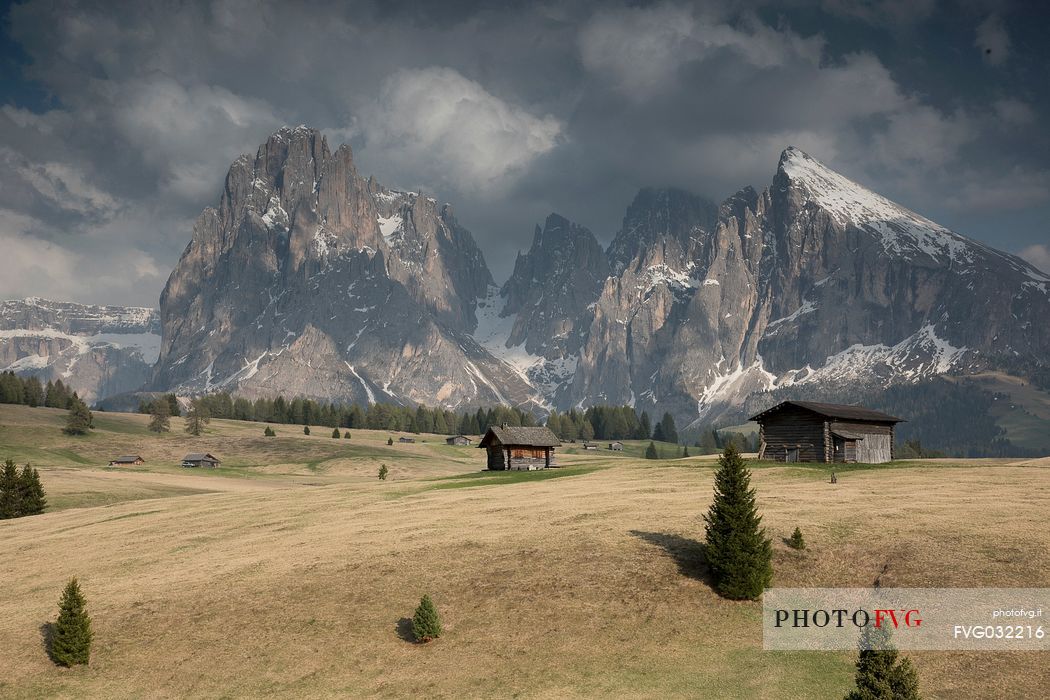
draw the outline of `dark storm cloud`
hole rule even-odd
[[[747,184],[767,186],[782,148],[796,144],[849,175],[962,232],[1036,259],[1045,252],[1050,219],[1045,96],[1035,84],[1045,52],[1010,3],[972,3],[950,14],[930,2],[799,2],[786,6],[660,3],[618,6],[605,3],[295,3],[222,0],[181,3],[56,3],[32,1],[10,7],[10,36],[20,49],[21,87],[5,82],[6,105],[0,108],[0,241],[9,251],[0,296],[36,294],[151,305],[189,237],[194,216],[217,199],[227,165],[283,124],[306,123],[324,130],[332,143],[351,142],[360,169],[393,186],[424,189],[454,203],[461,221],[476,234],[498,278],[507,275],[517,249],[528,246],[533,224],[554,209],[610,239],[634,191],[649,184],[687,187],[716,201]]]

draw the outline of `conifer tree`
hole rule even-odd
[[[381,480],[386,480],[389,472],[388,465],[382,464],[378,471],[378,478]]]
[[[388,437],[387,444],[388,446],[392,446],[394,443],[392,437]]]
[[[349,431],[348,430],[343,432],[343,439],[350,439],[351,437],[351,435]]]
[[[24,516],[42,514],[46,506],[45,492],[42,486],[37,469],[25,464],[19,477],[18,489],[19,495],[20,515]]]
[[[888,633],[885,628],[867,627],[862,634],[859,655],[856,665],[855,688],[845,696],[845,700],[920,700],[918,676],[909,659],[905,658],[898,660],[898,652],[890,642]]]
[[[0,474],[0,519],[9,519],[19,517],[22,513],[20,482],[16,466],[13,460],[7,459]]]
[[[311,434],[309,425],[305,425],[303,429],[303,431],[304,435],[308,436]]]
[[[83,401],[74,392],[68,400],[68,413],[66,427],[62,430],[69,435],[85,435],[93,426],[93,417],[91,412]]]
[[[339,439],[340,437],[340,432],[338,428],[334,428],[331,435],[332,438]]]
[[[159,434],[170,431],[170,417],[171,413],[169,401],[162,397],[153,401],[150,407],[150,413],[151,417],[147,428],[152,432]]]
[[[645,459],[658,459],[659,457],[654,442],[651,441],[645,451]]]
[[[75,577],[68,582],[61,599],[59,615],[51,630],[50,647],[51,656],[55,663],[65,666],[88,664],[92,639],[91,622],[85,608],[86,602]]]
[[[426,643],[441,636],[442,630],[441,623],[436,609],[429,595],[424,595],[412,618],[412,631],[417,642]]]
[[[789,546],[797,550],[802,550],[806,548],[803,536],[799,527],[796,527],[792,535],[789,540]]]
[[[270,426],[266,426],[264,430],[264,436],[268,437],[272,437],[275,436],[275,432]]]
[[[690,456],[687,444],[686,446],[683,446],[683,451],[682,456],[684,457],[688,457]]]
[[[772,545],[761,526],[761,517],[757,512],[755,492],[750,485],[750,473],[734,445],[730,442],[719,459],[719,468],[716,473],[714,500],[706,516],[706,550],[707,560],[715,579],[718,592],[726,598],[738,600],[757,599],[772,580]]]
[[[210,424],[210,412],[206,403],[199,398],[195,398],[191,402],[185,416],[185,431],[190,434],[195,436],[199,436],[203,433],[205,425]]]

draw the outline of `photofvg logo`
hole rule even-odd
[[[875,649],[890,645],[899,649],[930,650],[1050,650],[1049,627],[1044,627],[1043,610],[1050,610],[1050,589],[858,589],[797,589],[775,588],[766,591],[763,597],[764,648],[771,650],[824,650]]]

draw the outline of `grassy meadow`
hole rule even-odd
[[[712,487],[713,457],[641,460],[646,442],[630,443],[624,453],[561,449],[557,471],[485,473],[482,450],[448,446],[441,435],[421,435],[414,444],[398,444],[396,434],[353,429],[351,439],[331,439],[329,429],[277,425],[277,438],[263,438],[263,424],[216,420],[200,438],[184,435],[178,418],[167,435],[148,434],[145,415],[95,413],[96,432],[83,438],[64,436],[62,411],[0,405],[0,456],[38,467],[50,504],[45,514],[0,523],[0,697],[438,697],[841,698],[852,684],[853,654],[762,651],[760,603],[723,601],[710,587],[699,545]],[[881,585],[905,587],[1050,587],[1050,463],[1046,460],[929,460],[841,470],[834,486],[821,466],[755,463],[753,479],[765,525],[774,543],[775,586],[870,586],[881,573]],[[927,698],[1041,698],[1050,683],[1050,668],[1039,653],[911,653]],[[43,651],[44,624],[54,620],[62,587],[73,574],[80,579],[96,634],[90,666],[58,669]],[[442,616],[446,634],[427,646],[408,642],[408,620],[423,593],[430,593]],[[216,471],[178,467],[183,453],[210,451],[224,461]],[[108,468],[108,460],[125,453],[144,456],[141,467]],[[797,553],[783,541],[799,525],[809,548]],[[381,463],[391,470],[386,482],[375,477]]]

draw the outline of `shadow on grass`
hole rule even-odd
[[[40,626],[41,645],[44,651],[52,662],[56,663],[52,653],[53,629],[53,623],[47,622]]]
[[[675,561],[681,574],[714,587],[715,582],[706,561],[703,543],[698,541],[675,534],[648,532],[632,530],[630,534],[665,550]]]
[[[396,632],[398,637],[404,641],[413,644],[417,644],[412,628],[412,618],[403,617],[396,623]]]

